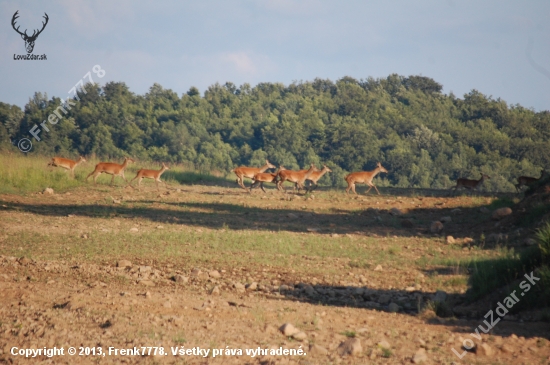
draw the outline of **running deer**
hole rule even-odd
[[[480,179],[478,180],[473,180],[462,178],[457,179],[457,183],[455,187],[451,187],[451,191],[453,188],[455,193],[457,189],[462,187],[469,190],[478,190],[478,189],[484,181],[485,179],[489,179],[491,178],[487,175],[482,173]]]
[[[278,180],[278,175],[280,171],[286,170],[286,168],[285,167],[281,165],[278,170],[274,173],[259,173],[255,174],[253,178],[253,182],[250,189],[255,188],[259,186],[262,190],[262,191],[266,192],[263,186],[264,181],[265,182],[269,182],[277,184]]]
[[[57,167],[61,167],[69,171],[70,171],[72,177],[74,178],[74,169],[81,163],[86,161],[85,157],[79,156],[79,159],[76,161],[73,160],[60,157],[54,157],[48,165],[48,166]]]
[[[104,173],[112,175],[111,184],[112,187],[114,180],[115,176],[119,176],[123,178],[127,182],[128,182],[124,175],[124,171],[127,166],[129,162],[136,162],[132,159],[127,157],[124,160],[123,164],[120,164],[108,162],[102,162],[97,164],[94,171],[87,176],[86,181],[87,181],[89,177],[93,175],[94,184],[96,184],[96,180],[98,176],[102,173]]]
[[[282,191],[286,190],[281,185],[286,181],[295,183],[294,190],[296,190],[296,186],[298,187],[298,191],[301,189],[305,189],[303,185],[306,179],[308,179],[316,169],[315,165],[311,164],[310,168],[307,170],[298,170],[300,171],[287,170],[279,171],[278,175],[279,179],[277,186],[278,190]]]
[[[167,187],[166,182],[161,181],[160,178],[163,173],[170,168],[163,163],[162,162],[162,166],[160,170],[158,170],[140,169],[137,173],[136,177],[130,181],[128,185],[131,186],[131,185],[134,180],[138,179],[138,189],[139,189],[141,181],[143,178],[147,178],[154,179],[158,190],[160,191],[158,182],[162,182],[166,185],[164,186]]]
[[[266,159],[266,164],[260,168],[250,167],[243,167],[245,166],[238,167],[230,171],[235,173],[237,177],[236,183],[244,189],[249,191],[244,185],[244,178],[253,179],[254,175],[258,173],[263,173],[267,170],[273,168],[273,169],[277,168]]]
[[[544,170],[545,169],[541,170],[541,176],[538,178],[529,177],[525,176],[521,176],[517,178],[518,184],[515,184],[516,189],[518,193],[520,192],[520,188],[523,186],[527,186],[532,184],[538,181],[544,177],[548,173]]]
[[[380,172],[389,173],[378,161],[377,166],[374,170],[370,171],[362,172],[356,172],[348,174],[345,178],[346,182],[348,183],[348,187],[346,189],[346,193],[349,194],[350,189],[357,195],[355,188],[356,183],[363,183],[369,186],[369,188],[365,194],[367,194],[374,187],[378,194],[380,194],[376,186],[371,182]]]
[[[323,169],[314,171],[306,180],[310,181],[310,185],[306,188],[307,192],[312,191],[318,187],[317,182],[328,172],[332,172],[331,168],[330,170],[326,165],[323,165]]]

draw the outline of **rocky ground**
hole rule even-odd
[[[468,217],[468,210],[486,215],[493,228],[492,212],[479,213],[480,206],[465,206],[463,198],[373,197],[355,199],[342,196],[290,197],[274,193],[249,195],[236,189],[187,187],[187,192],[172,192],[168,198],[153,192],[139,194],[127,192],[113,197],[113,191],[97,191],[92,194],[1,196],[0,232],[0,363],[65,364],[162,364],[480,364],[550,364],[550,327],[533,313],[506,316],[488,334],[470,335],[482,321],[486,308],[473,305],[459,306],[466,286],[445,287],[440,277],[428,273],[441,267],[416,265],[415,260],[435,254],[463,257],[472,254],[478,217]],[[153,250],[192,235],[220,234],[222,239],[232,228],[248,224],[245,235],[272,229],[273,216],[297,243],[309,237],[333,241],[343,249],[356,246],[367,251],[375,241],[374,249],[385,250],[388,245],[400,246],[395,254],[387,253],[384,261],[362,262],[345,257],[325,257],[310,253],[267,255],[269,264],[258,260],[261,253],[229,262],[222,257],[197,262],[188,251],[201,250],[206,241],[185,246],[186,254],[175,259],[139,252],[85,255],[76,249],[98,235],[108,235],[118,230],[134,236],[149,231],[178,232],[181,236],[161,236]],[[241,211],[224,216],[221,227],[213,227],[204,215],[186,222],[192,212],[169,208],[170,202],[194,202],[200,196],[209,203],[239,204],[261,210]],[[165,203],[158,214],[140,216],[136,206],[119,207],[134,210],[133,216],[88,214],[86,206],[120,206],[115,200],[137,203],[151,201],[148,210],[158,208],[158,199]],[[65,355],[49,358],[43,355],[28,359],[11,353],[14,346],[20,349],[64,348]],[[118,349],[161,347],[168,354],[122,355],[108,352],[110,347]],[[428,304],[451,301],[458,304],[449,318],[438,318]],[[47,235],[29,250],[25,242],[46,231]],[[200,349],[209,351],[207,357],[183,352]],[[518,235],[517,229],[499,230],[494,234]],[[468,229],[450,223],[470,219]],[[70,346],[77,348],[77,356],[66,355]],[[295,350],[296,355],[277,354],[284,350]],[[434,220],[442,223],[442,228],[432,228]],[[39,251],[41,244],[56,250]],[[162,229],[157,221],[164,214]],[[474,346],[465,352],[463,344]],[[404,264],[391,264],[400,258]],[[450,278],[466,273],[451,273]]]

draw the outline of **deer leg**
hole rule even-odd
[[[260,186],[263,192],[266,193],[266,190],[264,189],[263,182],[260,182]]]
[[[115,175],[113,173],[111,181],[110,186],[112,186],[114,182]]]
[[[379,196],[380,194],[380,193],[375,185],[373,185],[373,186],[377,192],[378,194]]]
[[[369,184],[369,188],[365,193],[365,195],[369,193],[369,192],[372,188],[374,185]]]

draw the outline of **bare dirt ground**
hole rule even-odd
[[[479,209],[492,201],[492,197],[449,197],[442,193],[383,190],[383,195],[347,196],[340,191],[322,190],[306,195],[255,190],[251,195],[234,186],[172,186],[159,192],[146,183],[141,192],[127,188],[102,186],[79,188],[63,194],[0,195],[0,363],[65,364],[392,364],[550,364],[550,325],[539,321],[535,312],[505,316],[488,334],[480,332],[479,340],[470,335],[496,303],[465,304],[468,273],[452,261],[498,257],[501,251],[478,246],[480,234],[502,233],[493,244],[522,244],[525,234],[511,227],[496,227],[488,212]],[[437,290],[443,290],[456,309],[450,318],[439,318],[425,306],[433,300]],[[28,358],[12,354],[13,349],[64,348],[63,356]],[[129,349],[160,346],[168,355],[109,355],[109,348]],[[246,354],[246,349],[301,349],[303,355]],[[193,349],[210,350],[207,355],[173,355],[171,350]],[[434,235],[429,229],[432,221],[445,220],[443,232]],[[465,353],[462,344],[469,338],[477,347]],[[278,329],[287,322],[294,326],[284,334]],[[72,345],[78,351],[74,357],[66,354]],[[447,235],[452,235],[456,243],[447,243]],[[213,358],[214,349],[223,351]]]

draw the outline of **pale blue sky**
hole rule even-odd
[[[46,1],[0,1],[0,101],[23,106],[35,91],[47,92],[49,96],[67,97],[68,91],[97,63],[105,70],[107,75],[99,82],[124,81],[134,93],[143,94],[156,82],[181,94],[196,85],[202,93],[210,85],[230,81],[238,85],[245,83],[274,82],[290,83],[295,80],[312,80],[317,77],[336,80],[344,76],[358,78],[385,77],[392,73],[428,76],[443,84],[445,93],[452,91],[460,98],[471,89],[537,110],[550,110],[550,0],[518,1],[436,0],[432,1],[300,0],[133,1],[129,0],[90,1],[70,0]],[[14,61],[13,54],[26,54],[23,40],[11,27],[11,17],[19,9],[21,29],[40,28],[44,11],[49,15],[49,23],[36,42],[34,54],[47,54],[48,61]],[[530,38],[533,50],[527,54]]]

